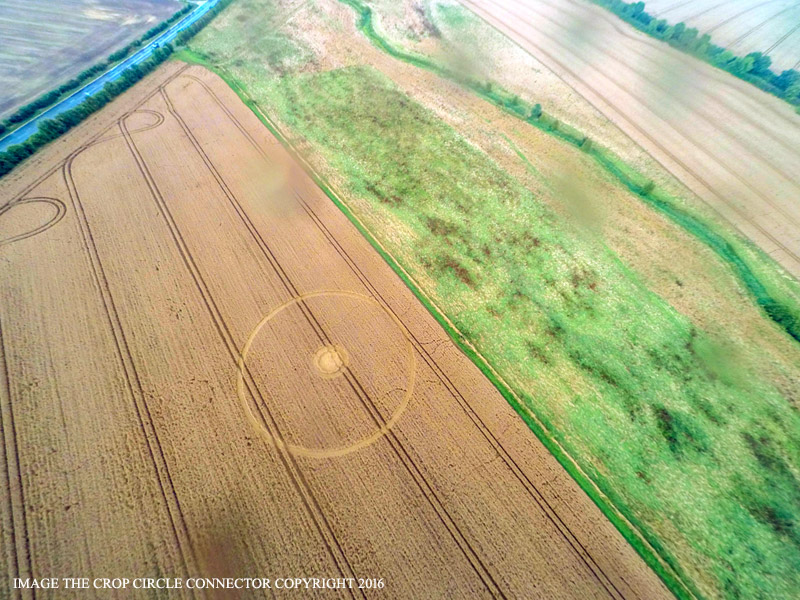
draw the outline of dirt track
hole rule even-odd
[[[323,576],[383,577],[387,588],[366,595],[429,597],[655,598],[668,596],[665,587],[539,442],[477,369],[456,349],[428,313],[338,209],[304,176],[282,185],[282,173],[295,172],[283,149],[223,82],[204,70],[168,65],[48,149],[0,185],[0,196],[12,205],[0,214],[0,398],[3,436],[2,551],[6,572],[1,595],[30,597],[7,588],[11,577],[236,575],[258,577]]]
[[[800,118],[789,105],[750,85],[636,31],[607,11],[579,0],[539,0],[528,4],[505,0],[461,0],[465,5],[503,32],[555,72],[725,218],[787,268],[795,277],[800,276],[800,205],[795,201],[800,195]]]

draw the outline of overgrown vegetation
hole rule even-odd
[[[679,225],[705,243],[731,267],[767,315],[784,329],[791,337],[800,342],[800,308],[795,294],[776,276],[778,272],[774,265],[763,265],[770,260],[762,256],[752,259],[753,254],[741,241],[723,233],[715,227],[681,207],[679,202],[663,191],[655,189],[654,183],[631,167],[608,149],[593,143],[585,145],[586,135],[550,116],[545,115],[538,103],[533,105],[490,81],[479,81],[470,76],[450,70],[427,57],[403,51],[382,37],[375,29],[372,18],[372,10],[359,0],[339,0],[355,9],[359,16],[358,26],[376,46],[394,57],[459,83],[498,107],[570,144],[581,148],[596,160],[610,174],[622,184]]]
[[[436,315],[429,294],[456,324],[458,332],[439,320],[480,367],[484,356],[504,379],[484,370],[544,442],[559,458],[562,447],[581,464],[580,473],[565,459],[563,463],[604,510],[610,508],[585,480],[586,474],[640,531],[672,569],[650,562],[677,594],[737,598],[789,598],[800,585],[800,546],[794,543],[800,506],[800,422],[794,401],[728,348],[728,342],[701,331],[648,288],[601,241],[581,235],[485,155],[371,68],[354,67],[304,75],[309,63],[286,58],[294,43],[258,10],[266,4],[253,0],[236,6],[192,44],[209,67],[216,67],[249,104],[274,112],[300,138],[309,142],[359,201],[354,207],[368,237],[374,235],[413,277],[408,283]],[[794,307],[791,286],[781,287],[780,271],[757,251],[688,213],[646,179],[590,139],[492,84],[462,79],[458,81],[494,104],[590,154],[620,182],[708,244],[741,277],[747,273],[784,306]],[[368,7],[348,0],[359,12],[359,26],[382,51],[447,77],[454,76],[425,57],[399,51],[373,31]],[[654,558],[612,510],[606,512],[648,560]],[[274,29],[281,40],[261,49],[259,32]],[[264,56],[264,50],[282,58],[277,66]],[[230,27],[246,17],[248,28]],[[464,341],[472,342],[482,354],[477,356]]]
[[[112,54],[106,59],[81,72],[74,78],[55,89],[37,98],[28,104],[21,107],[0,123],[0,136],[10,131],[39,112],[51,106],[62,99],[88,81],[104,72],[115,64],[125,59],[136,49],[140,48],[143,44],[167,29],[193,9],[193,5],[187,4],[168,19],[150,29],[139,38]]]
[[[639,30],[674,47],[692,55],[739,78],[754,84],[763,90],[785,100],[800,109],[800,72],[794,69],[787,69],[778,74],[771,69],[771,58],[761,52],[752,52],[744,56],[739,56],[728,50],[713,43],[709,34],[700,34],[696,28],[689,28],[682,22],[671,25],[664,19],[657,19],[645,11],[645,3],[641,1],[629,2],[622,0],[592,0],[597,4],[606,8]]]
[[[124,70],[116,80],[106,83],[102,90],[85,99],[81,103],[51,119],[47,119],[39,123],[38,131],[24,142],[10,147],[4,152],[0,152],[0,178],[42,147],[70,130],[140,80],[168,58],[173,53],[173,45],[166,44],[154,50],[150,58]],[[216,6],[210,10],[194,23],[174,37],[177,44],[184,44],[203,28],[233,0],[220,0]]]

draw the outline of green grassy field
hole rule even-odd
[[[327,70],[308,68],[314,53],[302,40],[274,25],[283,15],[264,0],[239,0],[190,44],[208,64],[233,79],[298,138],[308,142],[345,187],[346,196],[360,199],[358,217],[446,313],[547,428],[536,433],[556,439],[623,514],[631,520],[697,595],[732,598],[791,598],[800,585],[800,421],[792,390],[780,389],[753,361],[734,352],[735,342],[700,329],[657,294],[599,238],[584,233],[430,111],[404,94],[390,79],[373,68],[359,65]],[[733,244],[753,277],[794,312],[794,285],[782,283],[780,272],[756,251],[713,224],[699,224]],[[787,377],[797,380],[798,354],[787,359]],[[717,251],[718,268],[732,268]],[[611,166],[628,173],[630,168],[615,160]],[[552,143],[571,143],[561,134]],[[688,595],[672,582],[675,593]]]

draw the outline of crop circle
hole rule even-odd
[[[342,290],[322,290],[297,296],[278,306],[261,319],[252,331],[242,349],[238,362],[236,391],[247,418],[254,429],[260,436],[280,449],[284,449],[296,456],[316,458],[327,458],[344,456],[371,445],[389,432],[406,410],[413,392],[416,372],[416,356],[408,331],[396,315],[389,309],[370,296],[364,294]],[[352,443],[331,448],[313,448],[298,444],[286,442],[280,434],[275,435],[267,429],[261,419],[257,418],[247,397],[245,378],[248,355],[255,339],[264,326],[288,308],[310,299],[321,297],[345,297],[368,303],[378,308],[389,317],[402,333],[407,348],[406,371],[406,384],[402,399],[389,418],[371,433]],[[322,378],[331,379],[346,375],[350,367],[352,349],[348,350],[338,343],[328,343],[321,346],[310,357],[314,372]]]

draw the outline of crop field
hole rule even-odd
[[[794,188],[797,118],[786,105],[719,72],[689,63],[683,54],[650,56],[650,60],[675,61],[689,72],[685,91],[668,95],[641,64],[629,68],[622,54],[639,61],[638,45],[657,43],[611,26],[615,18],[602,11],[560,17],[555,3],[516,3],[511,14],[495,1],[469,4],[519,41],[522,50],[456,2],[370,2],[326,0],[286,3],[238,0],[192,42],[184,58],[216,69],[255,111],[270,118],[346,202],[348,209],[399,263],[409,279],[447,315],[455,339],[505,391],[506,398],[640,551],[659,557],[651,564],[682,597],[741,598],[792,598],[797,590],[800,420],[797,413],[800,347],[755,301],[751,278],[740,270],[741,264],[795,315],[799,286],[770,258],[728,224],[729,219],[783,263],[797,270]],[[651,110],[633,113],[631,131],[611,115],[551,59],[583,55],[616,62],[602,70],[587,59],[573,70],[593,83],[623,76],[607,99],[633,112],[631,98],[673,103],[660,122]],[[611,29],[619,45],[588,35],[585,48],[574,38],[548,53],[515,31],[548,27],[550,41],[583,19]],[[566,142],[577,128],[614,156]],[[632,169],[658,186],[656,196],[621,176]],[[534,102],[543,102],[545,121],[526,117]],[[680,155],[702,186],[671,163]],[[454,72],[480,80],[482,85],[458,85]],[[636,132],[657,125],[656,142]]]
[[[740,55],[758,51],[771,56],[774,71],[779,72],[785,69],[800,69],[800,5],[792,0],[735,0],[723,3],[712,0],[689,1],[681,0],[646,0],[645,9],[655,17],[665,19],[671,23],[683,22],[698,29],[700,33],[708,33],[716,43]]]
[[[222,80],[204,69],[173,63],[156,72],[0,183],[4,204],[0,214],[0,391],[3,473],[0,551],[9,577],[67,577],[79,572],[133,576],[300,576],[382,578],[385,588],[343,590],[342,597],[437,597],[666,598],[666,588],[481,373],[456,347],[403,281]],[[20,590],[0,589],[5,598]]]
[[[150,28],[174,14],[182,5],[175,0],[3,0],[0,5],[0,87],[3,91],[0,101],[0,118],[68,80],[125,44],[135,39]]]

